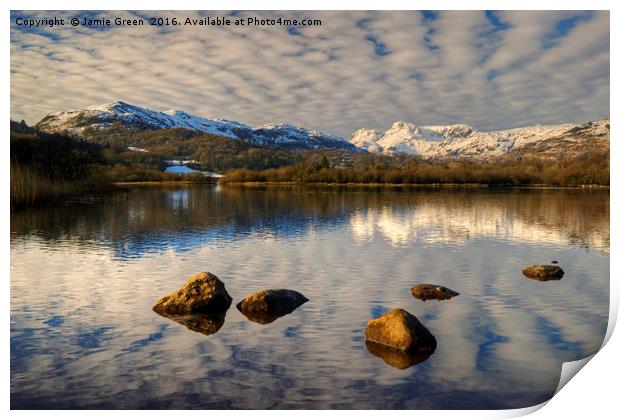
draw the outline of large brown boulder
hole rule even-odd
[[[459,293],[446,287],[437,285],[429,284],[420,284],[411,289],[412,295],[416,298],[424,301],[427,300],[448,300],[454,297],[459,295]]]
[[[309,300],[300,293],[293,290],[283,289],[270,289],[260,291],[249,295],[236,305],[239,311],[245,315],[250,320],[262,324],[268,324],[280,317],[290,313]]]
[[[387,364],[398,369],[402,370],[423,362],[434,352],[435,348],[432,346],[422,347],[414,351],[405,351],[366,340],[365,344],[368,351],[375,356],[383,360]]]
[[[419,321],[415,316],[402,309],[398,308],[368,321],[365,333],[366,341],[370,341],[379,344],[401,350],[407,352],[419,352],[434,351],[436,345],[436,341],[433,335]]]
[[[176,314],[181,315],[199,313],[221,313],[226,311],[230,306],[232,302],[232,298],[225,289],[224,283],[219,280],[215,275],[207,272],[201,272],[190,277],[181,288],[159,299],[153,307],[154,311],[161,314]]]
[[[536,279],[542,281],[554,280],[558,280],[562,278],[565,272],[558,266],[554,265],[533,265],[527,267],[522,270],[523,275],[529,278]]]

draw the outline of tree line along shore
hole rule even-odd
[[[356,162],[346,167],[334,167],[325,156],[317,160],[308,160],[292,165],[262,170],[254,170],[243,168],[229,170],[221,180],[222,183],[295,183],[340,184],[442,185],[530,186],[579,187],[586,185],[609,186],[609,157],[608,152],[566,161],[516,160],[501,160],[486,162],[462,161],[426,161],[414,157],[386,159],[373,159],[369,162]]]
[[[559,187],[610,186],[609,150],[561,160],[520,159],[487,161],[483,162],[460,160],[431,161],[404,155],[386,156],[367,153],[350,153],[330,151],[309,151],[303,152],[276,150],[214,135],[193,133],[177,129],[128,134],[110,131],[107,136],[93,141],[85,141],[64,135],[42,133],[24,123],[12,122],[10,136],[11,208],[16,209],[62,200],[75,195],[113,190],[118,183],[142,183],[173,182],[208,183],[217,181],[200,173],[180,174],[164,172],[165,160],[185,156],[197,160],[196,169],[225,174],[218,182],[225,184],[280,184],[395,185],[507,186],[512,187],[543,186]],[[127,150],[130,143],[149,148],[149,153]]]

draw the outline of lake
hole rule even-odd
[[[558,384],[562,363],[587,356],[600,349],[607,325],[609,302],[609,190],[545,190],[314,188],[247,188],[208,186],[140,187],[54,206],[11,213],[11,408],[184,409],[288,408],[325,409],[491,409],[528,407],[551,398]],[[159,297],[179,288],[190,275],[204,270],[217,274],[234,300],[220,330],[205,336],[150,310]],[[417,317],[437,339],[437,349],[427,360],[401,370],[391,357],[370,352],[364,341],[365,322],[393,308],[403,308]],[[234,307],[246,295],[265,288],[289,288],[303,293],[310,300],[291,314],[264,325],[250,321]],[[541,282],[524,277],[520,271],[527,265],[557,260],[566,273],[560,281]],[[414,300],[409,289],[423,282],[443,285],[461,293],[449,301]]]

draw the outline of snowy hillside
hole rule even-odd
[[[255,128],[252,133],[252,139],[253,143],[259,144],[267,146],[288,149],[335,149],[353,151],[357,151],[356,147],[342,138],[337,136],[325,134],[315,130],[310,130],[293,126],[289,124],[268,124]]]
[[[471,126],[460,124],[441,126],[420,126],[400,121],[395,123],[383,133],[368,129],[359,129],[351,135],[351,143],[372,153],[381,153],[388,154],[403,153],[428,158],[441,158],[452,157],[476,159],[482,159],[500,157],[509,153],[544,142],[551,142],[559,149],[570,146],[574,148],[576,142],[585,142],[592,138],[609,140],[609,119],[605,119],[585,124],[568,124],[526,127],[500,131],[484,132],[474,130]]]
[[[547,159],[570,157],[583,153],[609,147],[609,118],[584,124],[542,125],[498,131],[480,132],[465,124],[458,124],[438,126],[423,126],[401,121],[396,122],[385,132],[364,128],[353,132],[349,142],[340,137],[286,124],[267,124],[253,128],[248,125],[233,121],[202,118],[177,110],[160,112],[120,102],[91,106],[81,110],[65,111],[49,114],[35,126],[43,132],[64,133],[85,138],[94,130],[103,130],[114,127],[143,130],[149,129],[180,128],[191,129],[274,148],[292,150],[315,150],[319,149],[390,154],[402,153],[427,158],[450,158],[483,159],[532,155]]]
[[[145,129],[184,128],[246,141],[271,147],[293,150],[320,149],[327,149],[353,151],[360,151],[356,147],[343,138],[285,124],[270,124],[261,126],[254,129],[247,125],[233,121],[205,118],[194,116],[179,110],[173,110],[161,112],[128,104],[123,102],[115,102],[110,104],[96,105],[79,110],[65,111],[50,114],[41,120],[36,126],[41,131],[52,133],[68,133],[75,136],[83,137],[88,135],[87,128],[98,130],[110,128],[115,124],[127,129]]]
[[[87,128],[110,128],[113,123],[117,122],[129,127],[149,129],[178,128],[194,129],[209,133],[235,138],[239,138],[239,134],[251,131],[249,126],[235,122],[215,119],[211,120],[190,115],[182,111],[172,110],[161,112],[139,107],[122,102],[116,102],[108,104],[95,105],[79,110],[64,111],[50,114],[41,120],[37,125],[38,129],[47,132],[68,132],[79,135]]]

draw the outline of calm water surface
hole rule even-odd
[[[609,296],[609,193],[605,191],[540,190],[514,191],[442,190],[239,189],[207,187],[140,188],[68,205],[12,213],[11,219],[11,408],[514,408],[534,405],[551,397],[557,385],[562,362],[582,358],[598,350],[606,332]],[[151,311],[155,299],[179,287],[190,274],[210,270],[224,282],[234,301],[219,332],[206,336]],[[437,339],[437,349],[426,361],[403,370],[396,368],[368,351],[363,340],[366,321],[398,306],[416,315]],[[263,288],[293,288],[311,299],[293,313],[264,326],[246,319],[233,305],[249,294]],[[462,293],[451,301],[417,301],[410,295],[410,288],[419,281],[440,284]],[[561,281],[539,282],[521,276],[523,266],[557,260],[567,274]]]

